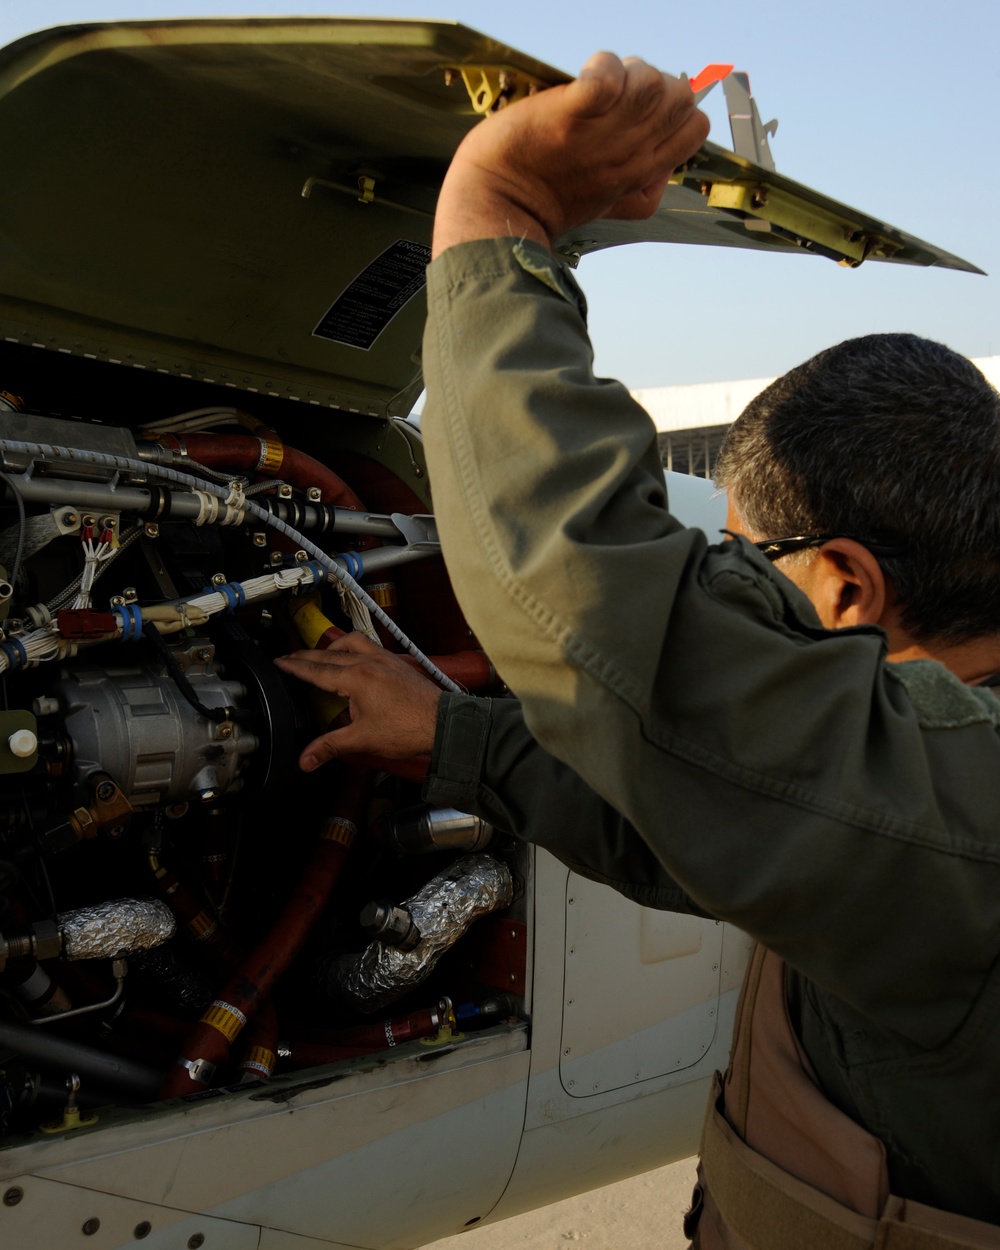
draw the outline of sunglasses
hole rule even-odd
[[[884,536],[880,537],[849,534],[826,533],[828,534],[802,535],[750,542],[771,562],[794,552],[822,545],[836,538],[844,538],[857,542],[877,557],[888,558],[905,554],[909,548],[909,542],[894,540]],[[721,532],[733,538],[739,536],[724,528]]]

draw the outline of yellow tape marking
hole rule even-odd
[[[254,1046],[250,1048],[246,1058],[243,1062],[243,1067],[252,1067],[263,1072],[269,1076],[274,1069],[277,1057],[275,1053],[263,1047]]]
[[[247,1022],[246,1017],[236,1008],[220,1000],[215,1000],[201,1017],[201,1022],[213,1027],[225,1036],[230,1042],[234,1041]]]
[[[357,827],[351,822],[341,817],[327,819],[321,834],[322,839],[334,841],[342,844],[346,847],[350,847],[357,836]]]
[[[380,583],[368,587],[368,592],[378,605],[383,609],[395,606],[397,602],[394,583]]]
[[[283,461],[283,445],[279,442],[272,439],[261,438],[261,456],[258,467],[260,472],[266,474],[275,474],[279,471]]]

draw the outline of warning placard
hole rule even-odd
[[[338,297],[313,331],[313,335],[368,351],[390,321],[425,284],[425,270],[430,260],[430,247],[410,240],[396,240],[359,273]]]

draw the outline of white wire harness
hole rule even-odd
[[[460,693],[462,688],[440,671],[367,593],[336,557],[330,556],[299,531],[248,498],[238,480],[219,485],[164,466],[102,452],[0,438],[0,454],[97,466],[142,479],[155,478],[195,495],[201,503],[194,524],[242,525],[250,518],[284,535],[311,558],[299,565],[259,577],[211,588],[183,600],[140,609],[136,604],[113,608],[114,633],[101,632],[99,637],[64,638],[56,618],[19,637],[10,636],[0,644],[0,672],[75,655],[79,645],[115,638],[129,642],[139,637],[147,620],[164,634],[204,623],[212,616],[256,600],[305,591],[328,580],[344,596],[353,623],[372,637],[377,620],[443,689]],[[90,552],[84,539],[84,569],[74,607],[89,609],[93,582],[116,553],[113,542],[106,549],[102,533]],[[341,558],[361,571],[358,558],[345,556]]]

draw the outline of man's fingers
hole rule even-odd
[[[321,650],[304,649],[275,658],[276,665],[284,671],[326,689],[333,689],[330,683],[336,680],[351,667],[364,662],[365,658],[374,654],[382,653],[383,649],[359,632],[355,631],[336,639],[327,647]]]
[[[653,66],[637,58],[630,58],[626,63],[626,78],[622,96],[623,106],[627,107],[634,123],[649,122],[654,123],[669,116],[678,105],[688,104],[693,106],[693,98],[689,88],[684,92],[678,92],[678,80],[660,71]]]
[[[706,114],[696,107],[688,108],[680,107],[672,126],[660,141],[655,150],[655,158],[660,165],[674,159],[675,164],[683,163],[698,149],[708,136],[710,129],[710,123]]]
[[[326,650],[330,651],[362,653],[372,654],[383,649],[360,631],[356,630],[345,634],[333,641]]]
[[[427,691],[440,692],[435,683],[417,667],[410,657],[388,652],[359,635],[348,635],[358,640],[348,648],[340,645],[319,651],[304,650],[275,658],[275,664],[284,672],[321,689],[350,698],[371,697],[377,692],[395,691],[395,697],[402,698],[404,690],[412,690],[411,698]],[[343,644],[347,638],[337,641]]]
[[[302,651],[275,658],[274,663],[283,671],[326,691],[349,697],[354,684],[352,680],[353,671],[364,661],[349,653],[332,654],[326,651]]]
[[[683,112],[674,126],[657,145],[653,154],[653,161],[659,178],[665,183],[673,171],[695,154],[707,138],[710,130],[709,118],[696,107]]]
[[[347,725],[342,728],[330,731],[316,738],[305,747],[300,755],[299,764],[302,771],[311,772],[336,759],[352,753],[351,745],[353,725]]]
[[[604,218],[626,220],[641,220],[652,216],[658,207],[672,173],[700,148],[709,131],[708,119],[696,109],[682,124],[657,146],[648,163],[646,173],[639,187],[623,196],[603,214]]]
[[[614,123],[618,158],[613,167],[621,183],[618,200],[603,216],[626,218],[644,218],[654,213],[669,175],[698,149],[708,133],[708,118],[697,109],[688,81],[663,73],[639,58],[628,58],[620,62],[608,53],[597,53],[583,69],[576,117],[597,126]]]
[[[596,117],[607,113],[619,99],[625,86],[626,70],[622,61],[614,54],[602,51],[591,56],[582,68],[578,76],[566,89],[566,98],[572,109],[580,117]]]
[[[623,61],[613,54],[599,51],[587,61],[576,80],[568,86],[566,99],[579,118],[598,118],[616,109],[621,110],[626,126],[631,120],[648,119],[665,109],[672,110],[680,103],[694,107],[693,95],[685,82],[662,72],[640,58],[628,57]]]

